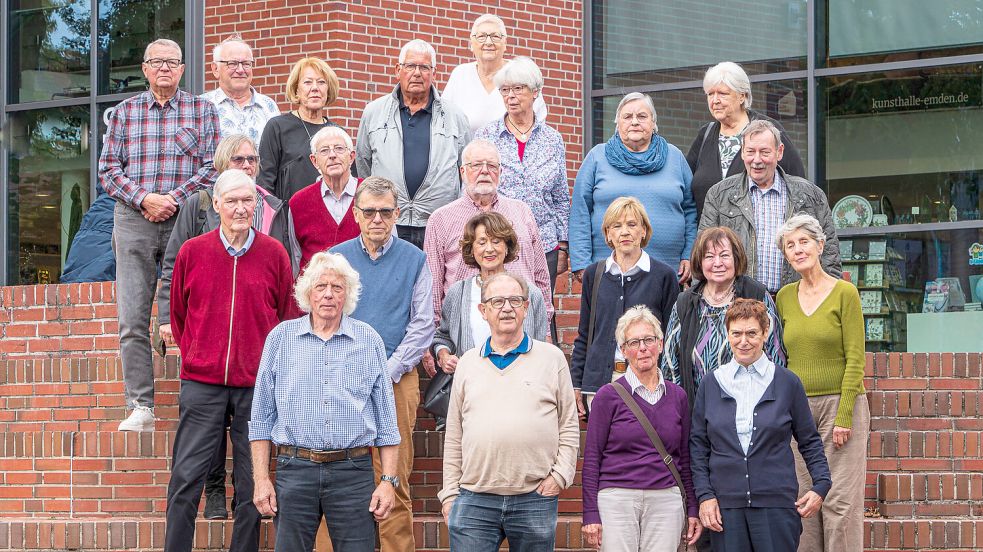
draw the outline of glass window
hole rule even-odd
[[[73,238],[90,203],[89,110],[87,106],[64,108],[12,113],[9,119],[10,144],[6,152],[8,160],[8,240],[11,262],[8,266],[8,285],[47,283],[57,283]]]
[[[100,0],[98,5],[99,58],[99,93],[114,93],[139,92],[146,90],[147,84],[141,66],[145,48],[151,42],[160,38],[172,39],[183,47],[185,34],[184,0]],[[184,77],[180,85],[184,86]]]
[[[714,0],[692,0],[685,2],[670,0],[594,0],[592,23],[593,89],[700,80],[708,67],[725,60],[741,63],[749,74],[756,74],[805,69],[807,45],[806,0],[747,0],[740,2],[722,2]]]
[[[90,17],[91,13],[89,0],[10,0],[9,25],[9,38],[5,43],[10,47],[9,66],[9,89],[8,98],[11,103],[53,100],[86,96],[90,95]]]
[[[828,56],[826,65],[832,67],[967,54],[983,52],[983,2],[976,0],[830,0],[826,3],[828,30],[826,43]]]

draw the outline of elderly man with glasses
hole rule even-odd
[[[268,120],[280,114],[277,104],[269,97],[259,93],[251,85],[255,63],[251,47],[236,33],[215,46],[213,52],[212,73],[219,83],[219,87],[200,96],[216,105],[218,111],[221,127],[222,138],[232,134],[243,134],[249,137],[255,144],[259,144],[265,126]]]
[[[579,426],[570,375],[563,352],[551,344],[531,339],[522,328],[529,304],[529,286],[521,276],[500,272],[482,283],[480,311],[492,334],[482,345],[463,354],[457,365],[450,401],[444,445],[443,487],[438,494],[450,539],[450,549],[477,552],[496,552],[506,537],[512,551],[553,551],[559,492],[573,484],[579,445]]]
[[[118,426],[120,431],[154,431],[154,383],[150,333],[151,310],[157,285],[157,275],[179,207],[200,188],[210,188],[217,178],[212,159],[219,139],[220,124],[214,104],[177,88],[184,70],[180,45],[170,40],[158,39],[147,46],[142,67],[150,89],[119,104],[110,119],[99,163],[99,180],[109,196],[115,199],[113,249],[116,257],[117,297],[121,356],[126,403],[132,414]]]
[[[395,69],[398,83],[394,91],[373,101],[366,106],[359,125],[356,161],[358,174],[384,177],[394,183],[398,192],[397,201],[400,213],[397,223],[397,235],[422,249],[425,229],[430,215],[438,208],[458,198],[460,194],[459,163],[461,151],[471,138],[469,122],[463,113],[453,106],[442,101],[433,82],[436,71],[436,54],[434,48],[424,40],[414,39],[402,47]]]

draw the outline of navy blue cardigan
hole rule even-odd
[[[623,286],[621,277],[604,272],[598,291],[598,309],[595,315],[595,328],[590,352],[586,350],[591,310],[591,296],[597,263],[591,264],[583,271],[581,305],[578,333],[571,357],[571,375],[574,388],[587,392],[595,392],[603,385],[611,382],[616,345],[615,330],[619,318],[630,308],[637,305],[646,305],[660,321],[664,332],[673,306],[679,293],[679,286],[675,270],[650,256],[650,270],[625,277]],[[603,265],[607,259],[598,262]]]
[[[773,380],[754,409],[754,429],[748,453],[743,452],[736,430],[736,401],[724,392],[712,374],[703,379],[697,393],[691,424],[691,471],[698,502],[716,498],[721,508],[763,507],[794,508],[799,489],[790,441],[795,438],[813,481],[812,489],[824,499],[831,486],[831,477],[822,442],[813,419],[802,383],[796,375],[787,369],[776,366]]]

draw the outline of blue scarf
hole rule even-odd
[[[647,150],[643,152],[633,152],[624,145],[616,130],[604,149],[607,161],[614,167],[624,174],[633,175],[649,174],[661,170],[665,164],[668,156],[668,142],[658,134],[653,134],[650,144]]]

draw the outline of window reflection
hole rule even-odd
[[[98,5],[99,15],[98,27],[99,37],[99,83],[100,93],[121,93],[142,91],[146,89],[147,83],[141,69],[144,51],[149,43],[160,38],[168,38],[183,46],[185,33],[184,0],[100,0]]]
[[[8,44],[11,48],[9,76],[9,102],[14,103],[53,100],[88,96],[90,92],[90,2],[86,0],[10,0],[9,17],[10,33]]]

